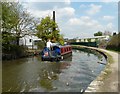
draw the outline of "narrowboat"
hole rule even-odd
[[[52,46],[50,50],[46,47],[44,47],[44,49],[42,51],[42,57],[41,57],[43,61],[58,61],[66,58],[71,55],[72,55],[72,47],[70,45],[66,45],[62,46],[61,46],[56,45]]]

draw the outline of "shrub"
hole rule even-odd
[[[36,43],[38,49],[43,49],[45,46],[45,42],[41,41],[40,41]]]
[[[18,57],[16,58],[22,57],[26,55],[26,49],[28,49],[24,46],[12,45],[4,45],[3,50],[2,48],[3,52],[3,53],[7,54],[11,54],[13,56]]]
[[[109,42],[108,43],[106,49],[111,50],[119,51],[120,53],[120,48],[119,50],[120,46],[120,40],[119,42],[120,37],[120,33],[118,34],[113,36]]]

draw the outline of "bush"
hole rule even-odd
[[[15,57],[17,58],[22,57],[26,55],[26,49],[28,49],[24,46],[12,45],[4,45],[3,49],[2,49],[4,54],[10,54]]]
[[[12,45],[11,46],[11,53],[16,56],[18,57],[22,57],[26,55],[26,47],[24,46]]]
[[[38,48],[39,49],[43,49],[45,46],[45,42],[41,41],[37,42],[36,44]]]
[[[108,43],[106,49],[110,50],[119,51],[120,53],[120,48],[119,50],[120,46],[120,40],[119,42],[120,37],[120,33],[118,34],[113,36],[109,42]]]

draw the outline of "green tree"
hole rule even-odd
[[[11,32],[14,25],[13,22],[14,24],[13,19],[15,14],[14,13],[12,10],[12,8],[11,3],[3,2],[1,2],[2,8],[2,43],[5,44],[3,43],[9,44],[11,40],[12,40],[14,36],[12,36]]]
[[[62,35],[59,34],[60,31],[58,27],[57,23],[56,23],[48,16],[44,18],[43,17],[40,23],[37,27],[38,33],[37,31],[37,35],[40,39],[41,37],[43,41],[46,42],[47,42],[48,39],[51,39],[53,43],[54,42],[59,42],[60,40],[61,38],[62,40]]]
[[[111,37],[111,38],[107,45],[107,49],[112,50],[119,51],[120,53],[120,40],[119,42],[120,37],[120,33],[119,33],[115,35]]]
[[[100,31],[96,32],[98,33],[94,33],[94,36],[102,36],[104,34]]]
[[[25,49],[26,51],[26,47],[22,46],[19,45],[19,39],[25,36],[26,35],[31,34],[35,28],[35,23],[33,17],[30,16],[22,7],[19,3],[11,2],[0,2],[1,8],[2,6],[2,10],[1,12],[2,16],[0,15],[2,19],[1,20],[2,25],[1,29],[2,33],[2,53],[6,53],[10,54],[20,57],[25,55],[26,54]]]
[[[59,43],[62,45],[64,45],[64,35],[62,33],[59,37]]]
[[[89,38],[86,40],[89,42],[91,42],[91,39]]]
[[[9,34],[15,38],[17,46],[18,44],[19,46],[19,39],[25,36],[26,35],[30,34],[30,31],[33,31],[35,29],[35,25],[34,22],[33,17],[32,17],[25,11],[24,10],[22,7],[19,3],[11,2],[2,2],[2,33],[4,34],[8,34],[3,32],[8,32]],[[7,36],[6,37],[7,39]]]

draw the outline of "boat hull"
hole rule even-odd
[[[64,59],[70,56],[72,56],[72,50],[71,46],[65,45],[67,46],[62,46],[58,47],[60,46],[55,46],[51,47],[51,50],[47,50],[48,55],[47,53],[47,55],[44,53],[46,53],[43,49],[42,54],[43,52],[42,57],[42,61],[59,61]]]

